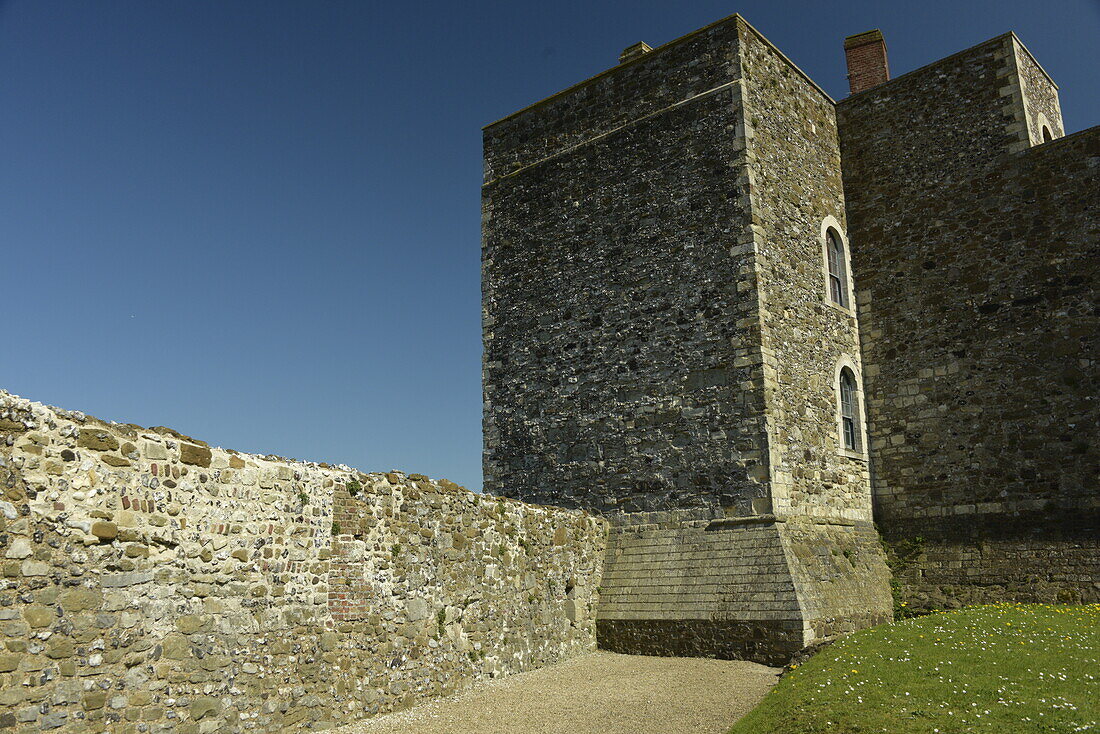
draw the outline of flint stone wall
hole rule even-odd
[[[734,16],[654,50],[500,121],[485,129],[486,180],[483,189],[483,271],[485,486],[528,500],[606,512],[662,511],[695,508],[741,516],[771,512],[870,519],[870,488],[865,456],[853,458],[839,450],[835,377],[841,356],[859,366],[859,338],[855,312],[828,304],[821,227],[829,217],[843,229],[844,204],[833,102],[741,18]]]
[[[1016,71],[1016,56],[1011,34],[1006,34],[842,100],[836,105],[848,226],[858,292],[866,290],[865,279],[878,269],[867,265],[868,258],[885,263],[893,256],[887,245],[894,233],[896,217],[923,213],[912,206],[924,196],[942,191],[996,167],[1003,154],[1027,139],[1022,117],[1023,110]],[[865,337],[869,325],[862,323]]]
[[[750,513],[753,500],[766,497],[766,450],[755,267],[750,225],[738,61],[738,24],[732,18],[692,34],[488,127],[485,132],[486,176],[483,191],[484,420],[486,489],[528,500],[604,512],[731,507]]]
[[[1009,601],[1032,603],[1100,603],[1100,527],[1094,514],[1080,514],[1065,514],[1037,519],[1027,514],[1002,516],[986,514],[937,518],[936,523],[906,524],[904,533],[895,533],[889,547],[898,601],[914,613]]]
[[[713,655],[779,662],[814,640],[887,619],[891,607],[883,554],[869,528],[871,501],[866,459],[841,453],[834,379],[842,355],[859,366],[856,314],[827,302],[821,225],[830,217],[843,230],[844,206],[834,103],[745,21],[734,16],[654,50],[485,129],[486,180],[483,190],[485,473],[487,486],[527,499],[612,513],[615,519],[598,617],[598,644],[620,652]],[[852,557],[858,547],[858,562],[832,566],[821,559]],[[654,512],[665,518],[653,529],[643,518]]]
[[[477,679],[525,670],[594,648],[594,604],[605,540],[604,521],[584,514],[476,495],[448,482],[401,474],[363,474],[349,469],[217,449],[164,428],[149,429],[99,421],[78,413],[49,408],[0,391],[0,731],[222,732],[299,730],[341,723],[462,688]]]
[[[843,309],[828,298],[822,230],[828,219],[845,235],[843,190],[834,103],[754,30],[745,26],[741,38],[753,231],[760,303],[759,313],[768,437],[768,461],[771,510],[774,514],[871,520],[871,494],[866,455],[842,451],[837,419],[837,378],[840,361],[845,358],[860,373],[859,326],[853,304]]]
[[[1058,101],[1051,84],[1009,34],[845,100],[838,107],[869,408],[876,521],[891,546],[921,546],[900,575],[906,600],[924,607],[994,600],[1095,601],[1100,593],[1097,478],[1100,473],[1100,372],[1096,291],[1100,270],[1100,219],[1096,218],[1100,183],[1100,127],[1039,145],[1021,110],[1049,108]]]

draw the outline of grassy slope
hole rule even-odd
[[[887,732],[895,734],[914,732],[1100,732],[1100,605],[1070,606],[1001,604],[935,614],[878,626],[846,637],[787,674],[757,708],[735,725],[730,734],[802,734],[810,732]]]

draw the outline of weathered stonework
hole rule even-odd
[[[840,552],[834,523],[870,528],[871,498],[866,453],[841,451],[836,418],[838,364],[859,368],[859,334],[855,311],[830,304],[823,282],[824,224],[831,222],[843,233],[845,216],[834,102],[753,28],[735,16],[640,56],[487,128],[484,196],[485,468],[487,487],[522,498],[610,513],[619,527],[650,523],[634,513],[688,511],[711,532],[692,525],[660,527],[658,543],[636,542],[631,531],[615,531],[599,617],[601,644],[624,651],[711,654],[775,661],[821,637],[887,619],[890,606],[884,560],[873,533],[860,535],[861,564],[817,573],[789,548],[816,544]],[[776,575],[750,568],[763,548],[781,549]],[[723,522],[771,520],[752,529],[712,532]],[[706,548],[724,561],[711,569]]]
[[[1100,234],[1100,127],[1064,137],[1056,87],[1012,33],[835,102],[744,20],[733,16],[657,49],[636,43],[617,67],[486,128],[483,190],[486,489],[565,510],[479,494],[419,475],[381,474],[218,449],[170,430],[108,423],[0,393],[0,731],[200,732],[321,729],[601,646],[626,652],[744,657],[779,664],[808,644],[883,621],[891,614],[887,567],[872,516],[889,542],[901,595],[916,609],[998,600],[1097,601],[1100,597],[1096,287]],[[842,306],[829,296],[826,240],[833,231],[854,274]],[[864,385],[851,388],[862,441],[846,448],[841,439],[840,370]]]
[[[1013,44],[1018,78],[1021,90],[1020,96],[1024,106],[1029,145],[1037,145],[1044,142],[1043,125],[1047,126],[1052,138],[1059,138],[1065,136],[1058,96],[1058,87],[1013,33],[1011,40]]]
[[[895,551],[894,573],[899,603],[904,602],[909,612],[921,612],[973,604],[990,604],[1008,600],[1032,603],[1096,603],[1100,598],[1097,563],[1100,552],[1100,536],[1094,512],[1038,518],[1028,513],[966,514],[939,518],[936,523],[902,524],[889,531],[891,549]]]
[[[631,511],[747,505],[767,494],[761,481],[766,463],[753,249],[744,227],[749,218],[735,24],[718,24],[667,50],[649,53],[581,86],[487,129],[484,198],[485,488],[535,501],[602,511]]]
[[[636,513],[614,519],[609,539],[598,616],[598,637],[601,648],[624,652],[751,659],[781,665],[809,644],[889,620],[884,592],[889,576],[875,530],[869,522],[764,516],[710,520],[704,512],[682,512]]]
[[[752,28],[736,16],[659,49],[487,128],[484,243],[486,483],[523,498],[605,511],[654,511],[697,507],[744,516],[764,508],[809,515],[871,518],[866,461],[841,455],[836,447],[834,370],[842,355],[860,361],[855,312],[827,303],[820,270],[822,223],[831,218],[843,227],[844,208],[833,102]]]
[[[729,524],[707,518],[704,512],[680,512],[664,513],[636,513],[622,518],[611,528],[598,621],[599,646],[615,651],[649,654],[712,656],[783,662],[804,646],[803,627],[794,583],[775,519]]]
[[[226,451],[169,431],[106,423],[76,413],[54,409],[0,393],[0,731],[224,732],[314,729],[409,705],[421,699],[461,688],[478,679],[533,668],[594,647],[596,597],[605,542],[605,522],[589,515],[471,493],[451,483],[397,473],[363,474],[350,469]]]
[[[802,644],[882,619],[889,604],[871,513],[893,541],[936,539],[900,573],[911,598],[1092,600],[1098,592],[1096,355],[1097,129],[1045,144],[1064,135],[1056,86],[1011,32],[890,81],[879,35],[874,79],[839,105],[736,15],[655,49],[626,54],[618,66],[486,127],[483,214],[486,486],[518,497],[608,513],[613,523],[598,618],[601,643],[618,650],[779,658]],[[829,228],[845,248],[849,299],[829,297],[826,244]],[[841,370],[851,370],[859,442],[841,442]],[[841,547],[861,561],[848,567],[823,564]],[[1045,544],[1053,559],[1044,565],[1036,551]]]
[[[836,418],[836,366],[846,356],[859,374],[859,328],[854,310],[828,301],[823,268],[823,224],[831,220],[844,232],[844,202],[834,103],[756,32],[743,33],[742,58],[747,100],[745,108],[749,122],[748,165],[752,183],[751,202],[756,274],[759,281],[759,316],[766,416],[771,511],[780,516],[835,518],[870,521],[871,498],[866,456],[846,454],[839,448]]]
[[[1056,88],[1015,36],[1008,34],[843,101],[838,107],[849,221],[859,292],[877,522],[890,543],[911,549],[898,574],[910,606],[928,608],[991,600],[1088,601],[1100,600],[1100,563],[1097,483],[1100,424],[1096,294],[1100,232],[1100,128],[1043,144],[1040,120],[1048,122],[1055,138],[1063,135]]]

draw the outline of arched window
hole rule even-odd
[[[861,436],[859,396],[855,376],[850,368],[845,367],[841,369],[839,380],[840,406],[840,422],[842,445],[844,449],[855,451],[861,451],[862,443]]]
[[[830,227],[826,233],[826,242],[829,288],[829,295],[832,302],[842,307],[848,308],[847,279],[847,268],[843,243],[837,232]]]
[[[1055,139],[1054,131],[1057,127],[1051,123],[1043,112],[1039,112],[1034,121],[1035,129],[1038,130],[1038,139],[1034,140],[1033,144],[1036,145],[1047,143]]]

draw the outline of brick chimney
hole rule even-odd
[[[844,44],[851,95],[855,94],[890,80],[887,57],[887,49],[881,30],[876,29],[847,37]]]

